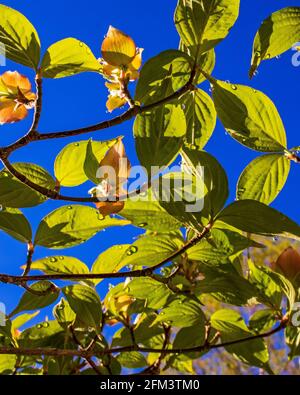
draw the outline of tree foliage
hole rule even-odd
[[[299,328],[294,315],[299,295],[300,256],[294,243],[300,239],[300,225],[270,206],[287,183],[291,164],[300,162],[295,149],[289,149],[286,129],[274,102],[263,93],[249,86],[221,81],[214,75],[215,47],[228,36],[239,15],[240,0],[178,0],[174,20],[179,36],[179,49],[168,49],[142,64],[142,49],[125,33],[110,25],[101,47],[101,58],[97,59],[86,43],[71,37],[53,43],[42,55],[39,34],[23,14],[4,5],[0,5],[0,40],[7,48],[6,54],[9,59],[34,70],[36,87],[34,92],[28,77],[8,70],[0,76],[0,122],[4,124],[21,121],[33,111],[33,122],[27,133],[14,144],[0,148],[0,158],[4,167],[0,173],[0,229],[28,248],[21,275],[0,274],[0,282],[24,288],[24,294],[5,318],[5,325],[0,327],[0,374],[118,374],[126,372],[163,373],[171,369],[183,373],[206,372],[211,353],[221,352],[220,361],[226,373],[227,362],[234,372],[257,368],[270,374],[279,372],[273,356],[279,354],[271,339],[281,333],[292,360],[300,355]],[[67,131],[44,133],[38,131],[41,112],[47,110],[43,105],[42,85],[45,78],[53,80],[91,71],[104,79],[108,92],[106,107],[109,112],[127,106],[125,113],[95,125]],[[134,118],[133,135],[138,158],[149,180],[129,192],[125,187],[132,170],[121,135],[109,140],[85,139],[67,144],[54,160],[53,169],[47,170],[36,164],[25,162],[12,163],[10,157],[13,152],[26,145],[44,140],[83,135],[115,126]],[[278,56],[300,40],[300,7],[289,7],[272,13],[262,24],[254,39],[250,74],[251,78],[262,61]],[[260,153],[243,171],[238,181],[235,202],[228,201],[229,191],[227,175],[217,159],[204,150],[215,129],[218,117],[228,134],[246,149],[250,148]],[[123,227],[125,233],[128,225],[136,227],[138,238],[131,244],[114,245],[100,254],[91,267],[77,258],[66,254],[65,249],[84,243],[107,227]],[[21,209],[47,204],[48,199],[61,202],[58,208],[42,218],[35,232]],[[88,185],[90,196],[63,195],[63,188],[72,188],[83,184]],[[269,239],[286,237],[285,251],[271,251]],[[53,255],[35,260],[34,253],[41,246],[53,251]],[[53,312],[48,320],[39,319],[39,311],[51,307]],[[211,95],[205,92],[203,82],[210,83]],[[136,81],[135,93],[131,95],[131,84]],[[103,279],[108,279],[114,283],[109,288]],[[159,188],[168,182],[168,190]],[[179,183],[183,176],[188,184]],[[31,319],[39,320],[31,326]]]

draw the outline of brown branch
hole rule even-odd
[[[11,284],[21,285],[30,281],[38,281],[61,280],[83,280],[102,279],[115,278],[138,277],[151,277],[156,270],[164,266],[169,262],[176,258],[185,252],[193,246],[199,242],[209,233],[212,226],[213,225],[209,224],[200,233],[195,236],[179,249],[163,260],[156,265],[149,268],[124,272],[110,273],[100,273],[78,274],[53,274],[43,275],[21,276],[17,276],[2,274],[0,274],[0,282]],[[166,281],[162,279],[163,283]],[[156,278],[156,276],[152,278]]]
[[[173,354],[178,354],[194,352],[201,352],[239,344],[262,338],[268,338],[284,329],[288,323],[288,319],[285,317],[277,327],[270,331],[236,340],[217,344],[205,344],[188,348],[159,349],[136,346],[134,345],[102,350],[101,352],[97,352],[97,355],[93,351],[49,348],[38,348],[34,349],[28,348],[17,348],[4,346],[0,348],[0,355],[6,354],[11,355],[38,356],[42,355],[47,356],[64,356],[90,358],[95,356],[107,355],[124,352],[132,352],[137,351],[146,353]]]
[[[288,157],[286,158],[298,164],[300,163],[300,157],[295,154],[297,153],[293,152],[286,152],[285,156]]]
[[[27,256],[26,265],[24,270],[22,276],[25,276],[29,274],[31,268],[33,253],[34,255],[34,247],[32,242],[30,241],[27,246]]]
[[[107,129],[118,125],[133,118],[137,115],[145,112],[176,99],[180,97],[186,92],[196,89],[193,83],[197,69],[193,68],[189,81],[180,89],[172,94],[154,103],[142,107],[135,105],[124,113],[112,119],[101,122],[97,124],[77,129],[56,132],[44,133],[39,133],[36,131],[34,135],[26,135],[14,143],[8,146],[0,148],[0,157],[7,157],[15,150],[25,146],[34,141],[41,141],[51,139],[71,137]]]
[[[28,133],[30,135],[34,135],[37,130],[39,123],[40,118],[42,109],[42,97],[43,93],[42,88],[42,78],[39,71],[38,72],[35,77],[36,89],[36,96],[37,96],[35,105],[33,121],[30,129]]]

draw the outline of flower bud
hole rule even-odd
[[[126,66],[133,60],[136,55],[136,46],[132,38],[126,34],[119,30],[111,26],[110,27],[107,34],[102,44],[101,50],[103,58],[108,64],[119,67]]]
[[[283,273],[284,276],[291,280],[295,278],[300,272],[300,256],[298,252],[293,248],[289,247],[285,250],[284,250],[277,260],[272,266],[275,270],[278,270]]]

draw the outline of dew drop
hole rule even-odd
[[[231,87],[233,90],[237,90],[237,86],[232,84]]]
[[[71,210],[74,208],[72,206],[68,206],[68,209]]]
[[[44,328],[48,328],[50,324],[48,323],[50,322],[44,322],[43,325]]]
[[[43,325],[42,324],[38,324],[36,327],[38,328],[36,329],[42,329],[43,327]]]
[[[83,45],[83,42],[79,42],[79,46],[82,47],[83,47],[84,43]]]
[[[55,263],[53,262],[57,262],[57,259],[55,257],[51,257],[50,260],[50,262]]]
[[[64,257],[62,256],[59,257],[60,260],[64,260]]]
[[[131,246],[127,251],[127,255],[130,256],[138,251],[138,247],[134,246]]]
[[[270,54],[266,54],[265,59],[270,59],[271,57],[271,55]]]
[[[78,143],[74,143],[74,146],[78,147],[80,144]]]
[[[142,228],[146,227],[147,225],[147,223],[140,223],[138,226]]]
[[[104,220],[104,216],[102,214],[98,213],[97,216],[98,220]]]

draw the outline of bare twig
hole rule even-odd
[[[156,265],[149,268],[124,272],[110,273],[100,273],[78,274],[53,274],[43,275],[21,276],[17,276],[2,274],[0,274],[0,282],[18,285],[21,285],[30,281],[38,281],[61,280],[85,280],[115,278],[138,277],[145,277],[152,276],[155,271],[166,265],[166,264],[182,254],[199,242],[209,233],[212,225],[208,224],[200,233],[195,236],[179,249],[163,260]]]
[[[255,335],[227,342],[215,344],[205,344],[189,348],[157,349],[153,348],[136,346],[134,345],[101,350],[101,352],[97,352],[95,356],[95,351],[47,348],[37,348],[33,349],[29,348],[18,348],[6,346],[0,347],[0,355],[6,354],[11,355],[38,356],[42,355],[47,356],[64,356],[88,358],[99,357],[106,355],[116,354],[122,352],[132,352],[137,351],[146,353],[173,354],[177,354],[195,352],[202,352],[208,350],[221,348],[243,343],[262,338],[267,338],[283,330],[288,325],[288,318],[282,320],[277,327],[270,331]]]
[[[83,348],[80,341],[79,340],[76,335],[73,325],[70,325],[69,328],[72,338],[74,342],[79,348],[79,349],[89,353],[92,352],[95,341],[93,340],[92,344],[86,349]],[[102,375],[101,370],[100,372],[99,368],[95,362],[93,361],[92,356],[88,356],[84,357],[88,363],[95,372],[98,375]]]

